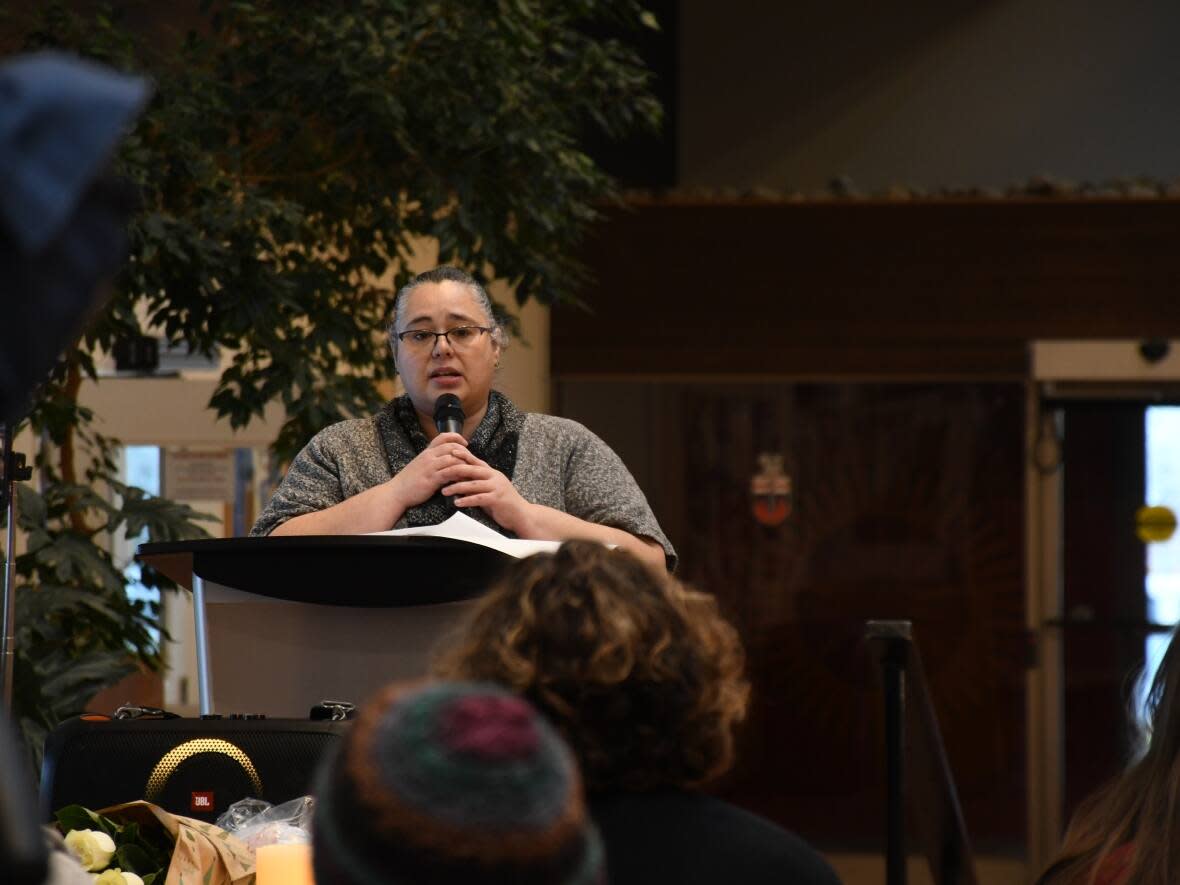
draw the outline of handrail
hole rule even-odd
[[[882,669],[886,734],[886,885],[906,885],[906,812],[908,807],[928,861],[935,885],[978,885],[974,862],[960,805],[916,644],[913,640],[911,621],[866,621],[865,640]]]

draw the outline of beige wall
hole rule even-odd
[[[525,411],[549,412],[551,398],[549,361],[549,328],[550,308],[531,301],[519,310],[522,333],[520,337],[512,341],[503,356],[496,386]],[[512,303],[503,288],[493,286],[491,295],[504,303]]]

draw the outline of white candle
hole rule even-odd
[[[258,847],[256,851],[256,885],[314,885],[311,857],[311,846],[307,844],[275,844]]]

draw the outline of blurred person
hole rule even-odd
[[[315,881],[320,885],[369,885],[413,883],[440,885],[591,885],[605,882],[602,845],[586,813],[582,784],[574,758],[558,734],[527,702],[497,686],[465,683],[393,684],[364,706],[357,720],[318,772],[312,828]]]
[[[676,556],[637,483],[619,457],[598,437],[574,420],[521,411],[492,384],[507,339],[484,288],[469,274],[445,265],[417,276],[395,295],[388,337],[396,368],[406,391],[373,417],[340,422],[319,432],[299,454],[253,528],[254,535],[363,533],[442,523],[458,509],[499,532],[524,539],[558,540],[585,538],[623,547],[659,569],[674,568]],[[457,396],[463,412],[462,432],[439,432],[433,416],[440,396]]]
[[[715,600],[647,567],[630,554],[590,542],[569,541],[554,554],[539,554],[516,562],[476,607],[461,633],[441,655],[435,670],[443,677],[495,681],[525,697],[553,721],[577,754],[590,798],[590,809],[604,840],[613,885],[644,882],[835,883],[839,880],[823,858],[796,836],[762,818],[697,790],[728,770],[734,761],[734,727],[745,715],[749,691],[744,675],[744,654],[737,632],[718,612]]]
[[[110,162],[119,142],[145,107],[152,90],[149,82],[57,51],[14,56],[0,63],[0,307],[0,424],[11,425],[27,415],[33,389],[47,377],[64,348],[71,344],[92,311],[99,309],[127,252],[126,222],[135,204],[133,190],[110,173]],[[27,760],[6,715],[0,712],[0,863],[6,882],[69,885],[93,881],[91,875],[69,854],[59,833],[38,827],[37,801]],[[0,670],[11,666],[13,633],[3,637]],[[11,605],[9,580],[2,567],[6,611]],[[12,696],[7,695],[4,712],[11,708]],[[6,678],[5,693],[13,691]]]
[[[1147,700],[1148,720],[1145,750],[1125,771],[1085,800],[1073,816],[1056,856],[1037,880],[1038,885],[1106,885],[1160,885],[1180,881],[1180,841],[1173,843],[1171,836],[1180,832],[1180,643],[1175,630],[1154,677]]]
[[[108,284],[127,256],[126,222],[136,202],[130,186],[110,174],[109,166],[116,147],[147,102],[151,90],[148,81],[54,51],[13,57],[0,65],[0,268],[5,278],[0,290],[0,422],[14,422],[28,411],[30,391],[46,377],[60,355],[82,329],[89,314],[104,302]]]

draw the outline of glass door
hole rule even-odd
[[[1175,534],[1175,512],[1180,509],[1180,406],[1151,406],[1146,409],[1145,426],[1146,460],[1145,505],[1154,509],[1143,514],[1139,535],[1147,541],[1146,610],[1148,620],[1152,626],[1145,639],[1143,676],[1136,685],[1135,712],[1142,733],[1146,734],[1147,696],[1153,678],[1170,640],[1170,628],[1180,620],[1180,537]]]

